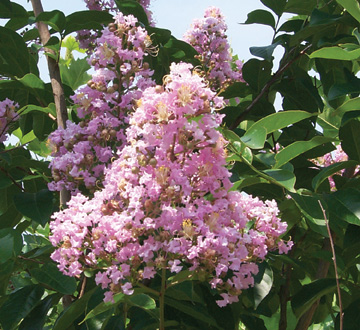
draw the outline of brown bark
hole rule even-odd
[[[66,121],[68,118],[63,86],[61,81],[60,70],[57,61],[51,57],[47,55],[47,60],[49,73],[54,97],[54,102],[56,107],[57,121],[58,127],[66,128]],[[42,22],[38,22],[37,25],[42,45],[46,45],[50,38],[48,26]],[[35,17],[36,16],[43,12],[41,0],[31,0],[34,13]],[[65,206],[70,199],[70,193],[66,190],[62,190],[60,193],[60,206]],[[46,52],[53,55],[56,55],[55,51],[52,50],[45,47]]]

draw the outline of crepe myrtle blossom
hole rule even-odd
[[[0,143],[5,141],[7,137],[6,134],[9,128],[9,125],[14,121],[18,119],[18,115],[15,111],[19,108],[18,104],[11,100],[7,98],[3,101],[0,101]]]
[[[116,16],[120,12],[114,0],[84,0],[86,5],[89,10],[106,11]],[[77,39],[80,43],[80,47],[84,49],[88,49],[88,51],[92,51],[94,48],[94,43],[95,39],[99,37],[99,33],[88,30],[80,30],[77,35]],[[150,6],[150,0],[136,0],[143,8],[151,25],[154,25],[152,17],[152,13],[149,8]]]
[[[96,47],[89,61],[95,72],[86,86],[79,89],[73,98],[73,100],[77,106],[77,114],[81,121],[77,124],[67,121],[67,129],[59,128],[49,135],[49,144],[53,150],[52,154],[53,158],[50,164],[54,181],[49,184],[49,189],[56,191],[66,189],[75,194],[83,189],[93,192],[102,185],[103,172],[126,142],[124,131],[128,124],[128,113],[131,112],[135,101],[141,97],[143,90],[155,84],[151,78],[153,72],[149,69],[149,65],[144,60],[148,53],[151,44],[151,40],[145,29],[137,26],[137,20],[133,15],[125,16],[120,12],[115,18],[115,22],[104,29],[102,35],[96,41]]]
[[[204,18],[194,20],[190,29],[184,34],[184,40],[193,46],[199,54],[198,57],[203,67],[201,73],[209,82],[212,89],[217,90],[225,88],[229,85],[237,81],[244,82],[242,75],[242,61],[233,59],[226,33],[227,27],[222,14],[218,8],[214,7],[209,7],[205,12]]]
[[[335,150],[322,156],[312,160],[312,162],[319,166],[323,167],[327,167],[333,164],[346,161],[348,160],[348,157],[346,153],[342,149],[340,144],[338,144]],[[328,178],[331,190],[336,192],[336,185],[333,176],[328,177]],[[343,169],[338,172],[333,175],[341,175],[344,173],[345,169]],[[360,170],[360,166],[357,166],[355,169],[356,172]]]
[[[70,276],[76,276],[86,269],[97,270],[95,282],[107,291],[105,301],[112,301],[112,295],[118,292],[131,295],[134,287],[145,279],[152,279],[160,269],[167,269],[173,274],[188,269],[201,281],[207,281],[220,292],[219,307],[237,301],[240,293],[254,284],[253,276],[258,272],[257,262],[263,260],[269,251],[277,250],[281,253],[287,253],[293,242],[285,242],[279,237],[286,232],[287,225],[278,218],[278,209],[275,201],[263,201],[230,189],[232,185],[226,165],[225,141],[218,129],[223,117],[216,111],[223,106],[223,100],[214,93],[188,63],[171,64],[169,75],[164,78],[164,86],[148,87],[137,104],[135,112],[130,116],[130,125],[126,132],[127,144],[121,151],[119,156],[105,172],[104,189],[97,191],[92,199],[80,194],[73,196],[66,209],[53,215],[50,240],[57,248],[52,256],[63,273]]]

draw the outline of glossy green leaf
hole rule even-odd
[[[275,28],[275,19],[273,15],[269,12],[265,10],[259,9],[251,12],[247,15],[247,19],[244,24],[254,24],[254,23],[266,25],[271,26],[274,30]]]
[[[321,136],[317,136],[308,141],[297,141],[289,145],[283,149],[278,152],[275,157],[276,161],[274,168],[279,168],[281,167],[291,160],[307,151],[324,144],[333,141],[335,139]]]
[[[294,187],[296,180],[295,174],[287,170],[279,169],[268,169],[270,170],[266,170],[262,171],[262,172],[273,179],[270,181],[275,181],[275,183],[285,188],[289,191],[294,191]]]
[[[342,141],[341,144],[342,149],[344,150],[351,160],[355,160],[360,162],[360,120],[354,119],[348,121],[344,126],[340,128],[339,135],[340,140]]]
[[[263,87],[271,78],[271,72],[272,64],[267,61],[261,61],[257,59],[251,59],[244,64],[242,69],[243,77],[248,84],[252,88],[259,93]]]
[[[343,169],[356,166],[359,163],[355,161],[345,161],[343,162],[339,162],[328,166],[328,167],[321,169],[321,171],[313,178],[312,185],[314,189],[314,191],[316,191],[324,180],[338,172]]]
[[[6,171],[0,171],[0,189],[2,189],[11,186],[13,183],[9,175]]]
[[[62,82],[69,86],[74,90],[83,85],[92,77],[86,72],[90,69],[90,66],[85,58],[83,59],[77,59],[71,61],[69,66],[60,63],[60,70]]]
[[[18,4],[9,0],[2,0],[0,3],[0,18],[10,18],[8,19],[15,18],[28,18],[28,14],[25,8]]]
[[[50,295],[45,298],[38,304],[36,306],[29,314],[21,323],[19,329],[20,330],[36,330],[43,329],[44,326],[46,321],[47,315],[49,311],[53,304],[53,300],[55,295]]]
[[[30,67],[29,63],[30,59],[27,47],[23,39],[15,32],[10,29],[0,26],[0,74],[12,76],[22,77],[30,71]]]
[[[217,324],[214,318],[207,312],[205,308],[204,308],[200,305],[196,305],[196,308],[194,308],[193,304],[188,302],[175,300],[169,297],[165,297],[165,304],[170,306],[184,313],[189,315],[194,318],[214,327],[217,329],[221,329]]]
[[[324,278],[322,279],[316,280],[309,284],[304,285],[292,298],[291,303],[292,308],[296,316],[299,317],[307,311],[312,305],[316,301],[326,294],[334,292],[336,288],[336,280],[331,278]]]
[[[279,16],[282,14],[285,8],[287,0],[261,0],[261,1],[264,5],[272,10]]]
[[[251,148],[259,149],[263,148],[266,140],[266,135],[286,127],[307,118],[314,116],[314,114],[305,111],[295,110],[279,112],[267,116],[261,119],[256,122],[246,131],[245,135],[241,138],[243,142],[247,144]],[[250,145],[246,142],[249,139],[253,141]]]
[[[329,206],[330,214],[330,219],[332,213],[336,215],[341,215],[341,220],[345,221],[352,224],[360,226],[360,190],[352,188],[346,188],[348,189],[343,189],[335,192],[327,197],[326,201]]]
[[[265,326],[264,321],[260,318],[254,315],[248,314],[240,314],[239,317],[241,321],[245,325],[247,330],[268,330]]]
[[[360,47],[357,49],[351,50],[347,50],[343,48],[338,46],[333,46],[335,47],[325,47],[315,51],[308,56],[311,58],[322,58],[327,59],[340,60],[351,61],[359,59],[360,55]]]
[[[262,58],[263,58],[268,61],[271,61],[273,57],[273,53],[276,48],[280,43],[275,43],[268,46],[256,47],[250,47],[250,53],[255,56]]]
[[[66,19],[64,13],[58,10],[54,10],[50,12],[43,12],[39,14],[36,18],[36,22],[40,22],[40,21],[45,23],[52,27],[55,31],[60,32],[64,30],[66,22]]]
[[[360,21],[360,11],[359,4],[357,1],[347,0],[336,0],[336,2],[345,8],[359,23]]]
[[[260,126],[256,126],[256,127],[246,132],[246,133],[242,138],[241,136],[241,141],[249,147],[253,149],[262,149],[264,146],[266,139],[267,135],[267,131],[265,127]]]
[[[44,292],[44,288],[38,285],[30,285],[24,287],[13,293],[9,297],[5,302],[0,308],[0,321],[3,330],[12,330],[16,329],[20,321],[28,315],[36,306],[39,302]]]
[[[310,19],[309,26],[315,26],[327,24],[331,24],[337,22],[343,16],[339,15],[331,15],[326,12],[319,10],[315,8],[312,13]]]
[[[1,264],[16,256],[20,254],[23,244],[21,233],[14,229],[10,228],[5,228],[7,229],[0,229],[0,247],[1,245],[0,254],[0,264]]]
[[[287,12],[302,15],[310,15],[313,9],[317,4],[317,0],[288,0],[286,5],[285,8],[285,12]]]
[[[76,289],[77,285],[75,278],[71,277],[65,275],[60,272],[55,264],[51,263],[47,263],[41,267],[32,269],[31,274],[38,282],[46,285],[54,290],[59,292],[63,294],[70,295],[74,293]]]
[[[268,264],[264,262],[259,265],[259,272],[258,274],[254,276],[254,288],[253,286],[255,309],[256,309],[263,300],[269,293],[272,287],[273,283],[273,273],[272,269],[268,266]]]
[[[22,108],[18,111],[19,114],[24,115],[33,111],[39,111],[47,114],[51,114],[52,116],[56,117],[56,110],[53,103],[48,106],[50,107],[44,107],[33,105],[27,105]],[[54,106],[51,106],[52,105]]]
[[[321,235],[328,238],[328,234],[322,210],[319,204],[319,198],[316,196],[306,195],[302,195],[294,193],[290,193],[291,196],[300,210],[303,215],[307,218],[308,222],[307,222],[312,230]],[[325,202],[321,201],[324,208],[325,208]]]
[[[93,29],[98,30],[102,29],[102,26],[108,24],[113,21],[112,15],[104,11],[89,10],[87,11],[79,11],[66,16],[66,22],[65,29],[63,35],[67,35],[73,32],[78,31],[84,29]]]
[[[126,297],[126,301],[132,305],[146,310],[153,309],[157,308],[156,307],[156,303],[155,300],[148,295],[144,293],[139,293],[139,294],[128,296]]]
[[[353,98],[343,103],[334,111],[332,113],[333,116],[340,115],[349,111],[353,111],[358,110],[360,109],[360,97],[355,97],[357,98]]]
[[[91,290],[87,292],[79,299],[74,302],[66,309],[63,312],[57,319],[52,330],[62,330],[67,329],[75,323],[73,322],[77,319],[86,311],[88,303],[90,299],[94,293],[98,288],[97,289],[96,287]]]
[[[53,193],[46,189],[42,189],[36,193],[27,193],[25,192],[14,196],[14,202],[17,210],[26,216],[44,225],[49,221],[53,210]]]

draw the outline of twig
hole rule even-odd
[[[278,79],[281,74],[285,71],[300,57],[305,54],[308,49],[312,47],[312,44],[307,45],[302,51],[300,51],[298,55],[281,67],[279,69],[273,76],[266,84],[262,89],[260,92],[247,108],[237,117],[233,123],[229,128],[231,129],[235,129],[241,122],[263,96],[269,89]],[[296,50],[295,49],[295,48],[290,51],[289,55]]]
[[[78,298],[78,299],[82,298],[83,294],[84,295],[87,279],[86,275],[85,277],[84,275],[82,282],[80,292]]]
[[[323,213],[324,218],[328,233],[331,247],[332,254],[332,258],[334,266],[336,281],[338,297],[339,301],[340,317],[340,330],[343,330],[343,310],[341,294],[340,287],[338,271],[337,266],[335,249],[333,240],[329,224],[327,218],[326,213],[320,200],[318,202]]]

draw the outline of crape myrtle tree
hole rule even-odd
[[[44,12],[40,0],[32,0],[33,11],[28,12],[14,1],[1,0],[0,8],[0,82],[0,329],[255,329],[358,329],[360,314],[359,258],[360,252],[360,192],[359,175],[360,153],[360,83],[358,78],[360,49],[360,9],[357,0],[262,0],[262,8],[249,13],[245,24],[263,24],[274,31],[268,46],[249,48],[253,58],[244,63],[233,54],[226,37],[226,23],[219,9],[210,6],[202,18],[196,19],[180,41],[165,28],[156,26],[147,0],[85,1],[89,9],[66,16],[59,11]],[[51,83],[43,82],[39,76],[38,59],[46,55]],[[283,49],[278,68],[273,68],[275,48]],[[83,52],[84,58],[75,58],[74,52]]]

